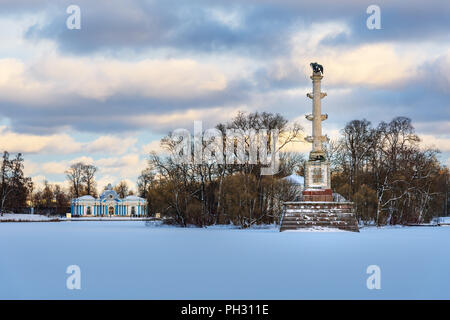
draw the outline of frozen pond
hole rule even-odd
[[[0,299],[247,299],[450,299],[450,227],[370,228],[357,233],[343,232],[289,232],[279,233],[276,229],[262,230],[239,230],[215,228],[206,229],[163,227],[149,227],[139,221],[96,222],[20,223],[0,223]],[[66,270],[69,265],[78,265],[81,270],[81,290],[66,289]],[[369,275],[365,272],[369,265],[378,265],[381,270],[381,290],[369,290],[365,284]]]

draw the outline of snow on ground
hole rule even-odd
[[[110,222],[106,221],[75,222],[68,221],[56,223],[0,223],[0,299],[238,299],[450,299],[450,227],[363,228],[360,233],[346,232],[278,232],[277,228],[241,230],[229,228],[192,228],[158,227],[156,223],[137,221]],[[81,269],[81,290],[66,290],[66,270],[69,265],[78,265]],[[381,269],[381,290],[369,290],[366,286],[368,265],[378,265]]]
[[[150,219],[147,217],[98,217],[94,216],[86,217],[81,217],[69,218],[57,216],[47,216],[35,214],[34,215],[28,214],[22,214],[8,213],[0,217],[0,222],[34,222],[47,221],[51,220],[65,221],[69,220],[72,221],[126,221],[133,220],[140,221]]]
[[[56,219],[59,217],[49,217],[42,215],[34,214],[36,215],[26,214],[22,214],[6,213],[2,216],[0,216],[0,220],[7,221],[47,221],[52,219]]]

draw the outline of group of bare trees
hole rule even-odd
[[[296,170],[301,163],[302,157],[288,153],[282,153],[279,170],[275,175],[261,175],[261,171],[264,165],[259,162],[241,161],[237,163],[228,158],[224,152],[214,148],[217,157],[222,158],[223,162],[180,163],[177,159],[176,148],[176,142],[169,136],[161,140],[161,145],[167,150],[168,156],[151,155],[148,168],[144,170],[138,180],[139,192],[140,196],[148,198],[150,213],[158,212],[172,217],[176,223],[183,225],[194,224],[200,226],[231,223],[244,227],[259,223],[272,223],[279,220],[283,201],[293,199],[294,195],[290,184],[281,178]],[[221,134],[220,144],[226,145],[226,140],[231,138],[226,136],[227,129],[241,131],[245,146],[245,152],[247,156],[251,141],[247,134],[248,130],[266,130],[267,150],[273,153],[270,130],[277,129],[279,133],[279,143],[277,148],[281,149],[289,143],[300,139],[301,133],[301,127],[295,124],[289,126],[288,121],[278,114],[262,113],[239,113],[231,122],[215,126]],[[211,150],[210,144],[218,141],[203,141],[203,149]],[[238,147],[235,145],[233,156],[238,157]],[[235,140],[231,144],[237,144]],[[189,152],[194,152],[192,148]]]
[[[438,150],[430,148],[424,148],[419,144],[420,140],[415,131],[410,119],[403,117],[396,117],[390,123],[382,122],[374,128],[368,120],[355,120],[348,123],[342,131],[340,139],[329,144],[328,151],[333,173],[332,186],[336,191],[355,203],[357,210],[358,218],[364,221],[370,221],[380,224],[398,224],[421,223],[430,219],[433,215],[441,214],[446,191],[445,186],[448,179],[448,169],[442,166],[437,159]]]
[[[290,123],[279,114],[257,113],[240,113],[228,123],[217,124],[216,128],[221,139],[202,139],[201,148],[224,161],[179,162],[179,144],[170,135],[162,139],[161,144],[166,149],[166,155],[151,154],[147,167],[137,179],[138,194],[148,200],[150,214],[160,213],[170,217],[177,223],[185,226],[191,224],[202,226],[231,223],[244,227],[260,223],[271,223],[279,221],[283,202],[299,199],[298,189],[283,178],[293,173],[304,175],[304,156],[298,153],[283,152],[283,148],[290,143],[302,140],[301,126]],[[359,220],[379,224],[406,224],[427,222],[431,217],[443,214],[448,205],[449,170],[437,160],[438,150],[422,146],[409,118],[398,117],[387,123],[383,122],[375,126],[365,119],[350,121],[341,132],[340,138],[325,145],[331,167],[333,191],[354,202]],[[95,166],[79,162],[70,166],[66,173],[71,188],[66,192],[58,185],[45,182],[43,188],[35,191],[31,178],[23,176],[23,156],[19,153],[13,157],[5,151],[1,160],[0,173],[0,211],[22,212],[30,205],[38,209],[62,215],[70,205],[71,198],[87,195],[97,196],[95,176],[97,170]],[[274,155],[273,136],[269,133],[273,128],[279,131],[277,150],[280,156],[278,171],[273,175],[262,175],[261,171],[268,165],[257,162],[248,161],[252,141],[248,130],[262,131],[265,136],[265,149]],[[122,181],[113,188],[122,197],[133,194],[126,182]],[[229,129],[240,132],[243,139],[239,142],[226,134]],[[222,147],[231,143],[233,150],[232,157],[221,148],[211,148],[214,144]],[[235,161],[242,155],[237,143],[244,143],[244,161]],[[194,155],[195,147],[186,151]],[[262,156],[259,149],[258,160]]]
[[[27,206],[27,197],[34,187],[30,177],[25,177],[23,172],[24,164],[24,160],[21,153],[16,154],[16,157],[11,158],[9,152],[4,151],[1,161],[0,174],[0,213],[2,216],[5,211],[20,212]]]
[[[23,213],[29,213],[31,208],[35,209],[34,213],[47,214],[63,214],[68,210],[71,195],[64,190],[59,184],[50,185],[46,180],[43,187],[37,190],[30,177],[26,177],[23,172],[24,166],[24,159],[21,153],[16,154],[13,158],[7,151],[4,151],[1,161],[0,172],[0,213],[2,216],[4,212]]]
[[[71,194],[58,184],[51,184],[47,181],[44,181],[43,187],[37,190],[31,195],[32,205],[34,209],[34,213],[38,214],[49,215],[63,215],[70,211],[70,206]]]
[[[355,120],[348,123],[342,131],[340,138],[327,144],[326,148],[332,171],[332,189],[354,203],[359,221],[381,224],[405,224],[426,222],[434,215],[441,215],[449,177],[448,169],[441,165],[437,159],[438,150],[422,147],[409,118],[397,117],[388,123],[382,122],[374,128],[368,120]],[[261,175],[262,164],[232,163],[179,163],[176,142],[169,136],[162,139],[161,144],[167,151],[167,156],[151,154],[148,167],[142,173],[138,180],[139,195],[148,199],[150,214],[158,212],[172,217],[175,222],[182,225],[194,224],[200,226],[231,223],[244,227],[257,223],[270,223],[277,222],[281,213],[283,201],[299,199],[298,189],[282,178],[292,173],[304,174],[304,156],[297,153],[281,152],[280,170],[273,176]],[[297,125],[290,125],[282,116],[268,113],[240,113],[229,123],[216,125],[223,134],[223,144],[227,138],[224,131],[231,128],[244,131],[251,129],[278,129],[280,133],[280,147],[300,139],[302,129]],[[245,142],[247,151],[250,143],[246,136]],[[203,147],[208,148],[208,141],[203,141]]]
[[[81,196],[86,195],[97,196],[96,184],[95,179],[95,174],[97,171],[97,167],[93,166],[95,165],[86,164],[82,162],[77,162],[79,163],[72,164],[66,172],[66,176],[70,184],[70,191],[73,197],[77,198]]]
[[[120,198],[125,198],[125,197],[130,195],[134,195],[134,191],[131,189],[126,181],[121,181],[116,185],[115,185],[113,189],[117,193]]]

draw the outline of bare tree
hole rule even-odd
[[[81,162],[77,162],[79,163],[72,164],[68,170],[66,170],[66,176],[69,181],[70,182],[72,191],[75,198],[76,198],[80,197],[82,192],[83,186],[83,168],[84,164]]]
[[[152,155],[149,162],[149,166],[156,176],[150,185],[148,197],[150,210],[172,216],[176,222],[182,225],[192,224],[204,226],[216,223],[234,223],[243,227],[248,227],[256,223],[271,223],[278,220],[283,193],[279,179],[300,169],[303,158],[294,153],[282,152],[284,147],[293,142],[301,140],[301,127],[295,123],[290,124],[280,114],[260,113],[256,112],[247,114],[241,112],[228,123],[219,124],[215,127],[219,132],[219,139],[214,138],[202,140],[203,151],[211,152],[212,158],[223,159],[223,161],[212,161],[197,163],[180,163],[177,159],[182,156],[194,156],[193,141],[191,147],[179,154],[177,145],[185,141],[175,141],[169,136],[162,139],[161,146],[169,152],[167,157]],[[259,132],[261,134],[265,132],[264,140],[268,143],[264,148],[271,154],[281,153],[279,170],[274,177],[263,177],[260,170],[267,164],[251,161],[249,157],[250,147],[254,147],[250,132]],[[272,138],[270,130],[278,129],[278,150],[273,150]],[[228,128],[237,134],[239,138],[227,136]],[[238,152],[237,143],[243,143],[244,154]],[[226,145],[234,147],[229,158],[226,149]],[[261,151],[258,146],[257,152],[261,161]]]
[[[87,196],[88,195],[94,196],[96,195],[95,184],[95,174],[98,168],[93,165],[82,165],[81,169],[82,171],[82,180],[85,184],[85,188]]]
[[[155,178],[155,174],[154,173],[150,168],[147,168],[143,170],[138,178],[137,185],[138,189],[138,193],[140,197],[147,198],[148,188]]]
[[[11,162],[9,158],[9,153],[6,151],[4,151],[2,159],[2,162],[0,174],[1,183],[0,196],[1,203],[0,204],[1,205],[0,210],[2,217],[3,215],[5,202],[7,198],[12,191],[12,186],[10,182],[11,174],[11,166],[12,166]]]
[[[129,193],[129,189],[128,184],[124,181],[120,181],[119,184],[114,187],[114,191],[120,196],[118,197],[125,198]]]
[[[24,166],[23,164],[24,160],[21,153],[18,153],[12,160],[7,150],[3,154],[0,170],[0,211],[2,215],[6,208],[14,212],[17,212],[25,207],[28,195],[31,178],[24,176],[23,170]]]
[[[403,117],[396,117],[390,123],[382,122],[375,128],[371,127],[370,122],[363,120],[353,120],[345,127],[335,159],[336,163],[333,182],[333,187],[340,193],[356,203],[357,217],[365,221],[374,221],[378,224],[395,224],[420,223],[429,219],[433,215],[434,205],[443,195],[443,189],[437,181],[442,181],[443,170],[436,157],[438,150],[424,149],[419,146],[420,139],[415,133],[410,119]]]

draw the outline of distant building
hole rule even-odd
[[[147,216],[147,203],[146,199],[131,195],[121,199],[116,192],[112,188],[111,184],[109,184],[104,192],[97,199],[89,195],[84,196],[77,198],[71,200],[71,213],[72,217],[81,216]]]

